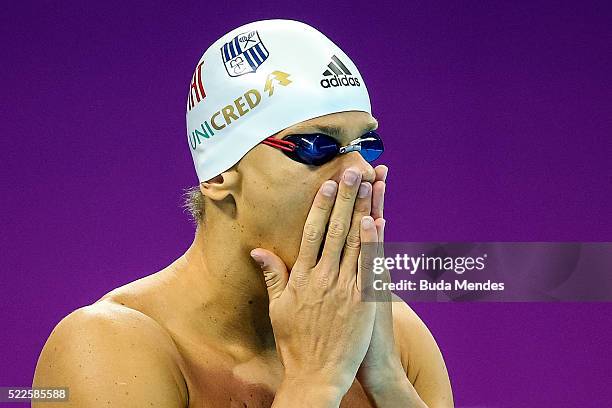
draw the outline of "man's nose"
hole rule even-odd
[[[362,182],[367,182],[374,183],[376,176],[375,171],[371,164],[364,159],[359,152],[351,152],[346,154],[342,155],[341,160],[341,165],[339,166],[338,173],[335,178],[336,180],[340,180],[345,170],[351,167],[358,169],[362,175]]]

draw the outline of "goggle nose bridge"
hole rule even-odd
[[[362,137],[364,138],[359,138],[352,141],[347,146],[343,146],[339,148],[339,153],[342,154],[354,151],[361,151],[361,142],[366,141],[373,141],[377,140],[376,138],[372,137]]]
[[[361,145],[359,144],[354,144],[356,145],[351,145],[340,147],[339,152],[341,154],[343,154],[354,151],[361,151]]]

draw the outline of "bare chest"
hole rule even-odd
[[[185,365],[183,371],[189,394],[189,408],[248,408],[271,407],[276,392],[283,378],[283,366],[275,355],[260,355],[245,361],[238,361],[224,353],[213,353],[210,348],[182,348],[181,353]],[[344,397],[340,406],[344,408],[367,408],[371,407],[363,390],[359,383],[355,380],[352,386]]]

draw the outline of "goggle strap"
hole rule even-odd
[[[288,141],[271,137],[270,137],[263,140],[262,143],[282,150],[291,152],[295,151],[296,145],[295,143]]]

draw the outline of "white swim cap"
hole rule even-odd
[[[192,78],[187,103],[187,136],[199,181],[207,181],[233,166],[251,149],[266,138],[296,123],[331,113],[347,111],[362,111],[371,113],[369,96],[364,82],[355,65],[341,49],[317,30],[303,23],[290,20],[265,20],[246,24],[229,32],[210,46],[199,61]]]

